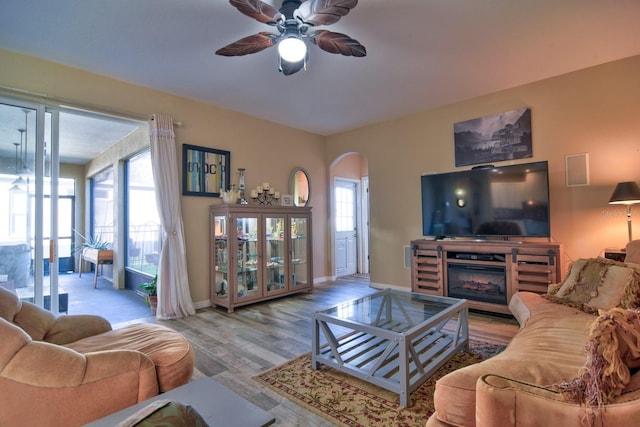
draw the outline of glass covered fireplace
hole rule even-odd
[[[496,266],[456,263],[447,263],[447,276],[448,296],[489,303],[507,305],[506,284],[506,274],[504,266]]]

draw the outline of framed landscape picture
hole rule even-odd
[[[532,157],[531,111],[529,107],[456,123],[454,125],[455,166],[461,166],[479,164],[487,164],[492,162]]]
[[[183,195],[219,197],[221,192],[229,189],[230,181],[230,152],[223,150],[184,144],[183,149]]]

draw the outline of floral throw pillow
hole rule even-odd
[[[587,354],[586,364],[577,377],[572,380],[560,382],[552,385],[551,389],[561,392],[565,399],[572,402],[584,404],[591,410],[598,410],[621,394],[631,381],[631,370],[640,367],[640,311],[614,308],[600,314],[591,325],[585,349]]]
[[[614,307],[629,308],[636,308],[640,306],[640,267],[632,264],[627,264],[603,258],[579,259],[571,265],[570,270],[562,284],[550,287],[545,297],[552,301],[569,305],[576,307],[588,313],[597,314],[599,310],[607,310]]]

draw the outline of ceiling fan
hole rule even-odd
[[[348,56],[361,57],[366,56],[366,48],[356,40],[344,34],[325,30],[312,30],[313,27],[333,24],[357,5],[358,0],[308,0],[303,2],[299,0],[283,0],[279,10],[260,0],[229,0],[230,4],[235,7],[242,13],[261,22],[275,27],[279,33],[261,32],[241,39],[217,50],[216,54],[224,56],[240,56],[258,52],[277,44],[280,64],[279,69],[284,75],[292,75],[307,65],[308,55],[304,39],[308,40],[326,52]]]

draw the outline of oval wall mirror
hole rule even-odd
[[[295,168],[291,173],[289,183],[289,190],[293,197],[293,202],[295,206],[302,207],[308,205],[310,198],[310,182],[307,171],[302,168]]]

